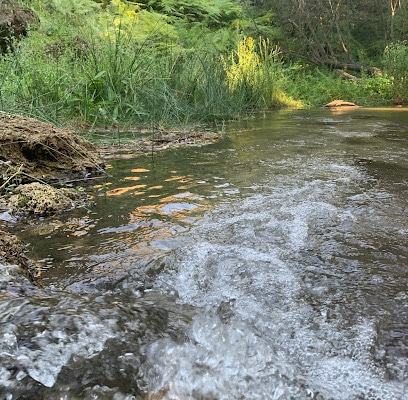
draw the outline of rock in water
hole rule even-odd
[[[328,103],[324,106],[325,108],[344,107],[356,107],[358,106],[354,103],[345,101],[340,99],[336,99]]]

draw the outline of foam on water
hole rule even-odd
[[[15,389],[19,382],[27,376],[47,387],[52,387],[55,383],[62,368],[68,364],[70,359],[74,356],[78,358],[89,359],[102,350],[107,339],[113,337],[113,322],[108,319],[103,319],[87,310],[82,302],[76,304],[74,299],[62,299],[58,301],[45,298],[43,300],[31,301],[18,296],[14,299],[3,301],[0,310],[1,324],[0,335],[0,374],[1,390]],[[22,276],[21,282],[17,282],[24,294],[24,285],[28,286]],[[8,277],[2,274],[1,279],[3,285]],[[44,295],[37,290],[36,295],[40,298]],[[13,278],[13,285],[16,286],[16,282]]]
[[[166,258],[167,268],[156,281],[155,289],[177,294],[180,303],[192,304],[201,310],[191,325],[184,342],[180,343],[168,339],[156,342],[149,349],[143,377],[147,389],[152,393],[162,393],[166,399],[191,399],[206,398],[229,399],[302,399],[311,398],[349,400],[358,398],[390,400],[403,399],[407,392],[403,382],[387,380],[385,369],[373,360],[372,351],[376,336],[375,316],[355,315],[352,323],[341,315],[347,304],[335,294],[329,292],[329,286],[345,278],[344,271],[335,271],[328,261],[335,257],[348,258],[341,241],[344,231],[355,229],[357,222],[351,203],[349,208],[344,207],[348,193],[354,193],[363,174],[354,167],[328,163],[323,160],[315,160],[307,165],[303,164],[292,178],[272,176],[270,184],[255,189],[253,194],[234,203],[234,207],[221,207],[211,213],[185,237],[183,246]],[[300,256],[303,251],[325,252],[325,263],[316,266],[325,280],[310,287],[302,280],[303,272],[314,266]],[[303,297],[309,290],[320,306],[316,306]],[[347,268],[357,268],[351,259]],[[322,170],[326,176],[321,180]]]

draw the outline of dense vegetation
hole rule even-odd
[[[290,106],[317,106],[339,97],[363,105],[386,105],[408,101],[408,0],[372,0],[361,2],[346,0],[255,0],[251,2],[236,0],[143,0],[139,1],[113,0],[20,0],[23,5],[32,9],[40,16],[41,24],[0,60],[0,109],[34,116],[55,122],[73,122],[90,125],[179,125],[232,119],[257,111]]]

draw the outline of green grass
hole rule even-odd
[[[380,106],[392,104],[392,83],[390,79],[380,76],[374,76],[362,73],[359,81],[351,81],[340,78],[335,72],[320,68],[314,67],[294,66],[286,69],[284,88],[285,93],[301,101],[304,105],[313,107],[317,106],[321,106],[335,99],[340,99],[352,102],[362,106]]]
[[[154,126],[159,125],[178,126],[236,119],[257,111],[290,106],[318,106],[339,98],[365,106],[390,104],[393,96],[392,80],[386,77],[373,77],[362,73],[360,82],[344,81],[331,71],[302,65],[284,66],[278,48],[266,40],[241,37],[232,24],[213,30],[199,22],[189,23],[182,19],[174,19],[142,9],[135,3],[127,5],[116,0],[117,8],[104,10],[98,5],[83,1],[63,0],[44,0],[32,2],[41,18],[41,26],[20,43],[18,50],[0,59],[0,110],[32,116],[58,124],[76,123],[82,126]]]
[[[235,119],[254,111],[280,106],[288,101],[280,89],[282,65],[273,48],[261,41],[244,56],[253,57],[258,52],[258,62],[253,70],[244,72],[243,63],[245,57],[237,61],[238,49],[245,39],[237,32],[235,18],[239,10],[225,14],[220,2],[212,12],[218,21],[214,29],[214,19],[208,18],[190,20],[178,16],[165,16],[136,3],[127,3],[115,0],[105,9],[99,5],[82,0],[35,0],[30,5],[40,14],[41,26],[20,43],[17,51],[0,59],[0,109],[8,112],[19,113],[58,123],[76,123],[90,126],[113,125],[128,126],[181,125]],[[230,69],[235,65],[245,77],[238,84],[231,85]]]

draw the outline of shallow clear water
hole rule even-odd
[[[406,399],[408,395],[408,110],[382,110],[358,109],[343,113],[321,110],[284,111],[234,127],[219,143],[201,148],[180,149],[150,157],[112,161],[108,180],[93,190],[96,206],[67,216],[14,225],[43,269],[44,290],[33,288],[11,268],[0,269],[0,395],[8,399],[137,399]]]

